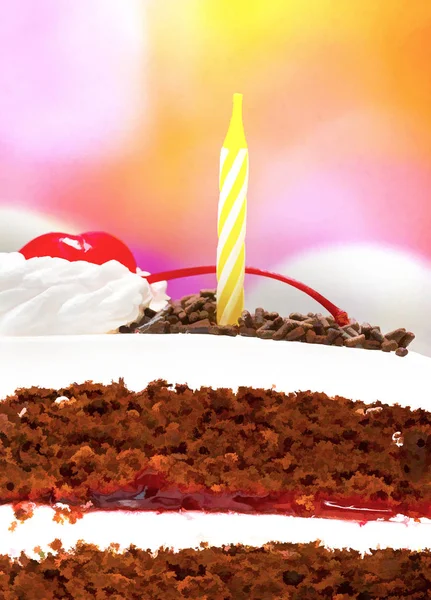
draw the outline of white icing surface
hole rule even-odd
[[[308,389],[370,402],[377,400],[407,406],[428,408],[431,404],[431,359],[411,352],[404,358],[382,352],[266,340],[196,335],[133,335],[0,338],[0,399],[12,393],[16,388],[32,386],[60,387],[87,380],[105,383],[123,377],[131,390],[141,390],[152,380],[163,378],[172,383],[187,383],[192,387],[207,386],[236,388],[240,385],[269,388],[273,385],[280,391],[289,392]],[[307,519],[274,515],[205,514],[199,513],[145,513],[122,511],[89,513],[75,525],[58,525],[52,521],[52,509],[45,507],[36,509],[34,517],[17,527],[14,532],[7,531],[13,518],[11,506],[1,506],[0,511],[0,553],[16,555],[22,550],[29,552],[37,545],[43,547],[55,538],[61,538],[66,547],[71,547],[80,539],[105,547],[114,541],[125,547],[131,543],[156,550],[161,544],[177,548],[196,547],[202,540],[216,545],[238,542],[259,545],[271,541],[305,542],[319,539],[330,548],[350,547],[362,551],[379,547],[420,549],[430,546],[431,521],[424,519],[417,523],[400,517],[393,522],[370,522],[360,527],[359,523],[325,519]]]
[[[404,406],[429,408],[431,404],[431,358],[411,352],[403,358],[385,352],[291,342],[282,342],[253,338],[216,336],[193,334],[167,335],[131,335],[121,335],[0,338],[0,363],[2,370],[0,381],[0,399],[11,393],[17,388],[37,385],[43,387],[59,387],[88,380],[107,384],[123,376],[130,390],[139,391],[155,379],[165,379],[170,383],[186,383],[193,388],[204,386],[236,388],[241,385],[269,388],[274,385],[279,391],[292,392],[303,390],[321,391],[331,395],[339,395],[369,403],[379,400],[386,403],[398,403]]]
[[[96,265],[83,261],[72,262],[59,258],[43,257],[26,259],[19,252],[13,253],[0,253],[0,336],[22,336],[31,335],[38,336],[80,334],[102,334],[117,330],[121,326],[137,320],[143,309],[147,306],[159,311],[166,303],[166,281],[152,286],[138,274],[131,273],[125,266],[116,261],[111,261],[101,265]]]

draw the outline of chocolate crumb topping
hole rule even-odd
[[[188,295],[176,301],[172,301],[164,310],[157,314],[147,308],[140,322],[121,327],[119,333],[148,333],[152,334],[171,333],[195,333],[216,335],[254,337],[282,341],[296,341],[308,343],[341,346],[388,352],[395,352],[397,356],[403,357],[408,354],[407,348],[415,338],[414,334],[401,327],[384,335],[378,326],[374,326],[367,323],[360,324],[355,321],[346,326],[338,326],[331,315],[324,316],[319,313],[302,314],[297,312],[292,313],[285,319],[276,312],[269,312],[260,307],[252,313],[245,309],[237,325],[225,327],[217,326],[216,315],[216,290],[202,290],[200,294]]]

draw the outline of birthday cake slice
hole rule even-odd
[[[0,590],[5,598],[22,597],[25,589],[38,598],[256,598],[355,598],[423,597],[431,582],[429,543],[431,528],[431,414],[429,410],[431,359],[406,350],[415,337],[403,327],[384,334],[377,325],[359,324],[317,292],[287,277],[245,267],[244,248],[248,155],[240,117],[241,99],[236,95],[232,122],[221,156],[218,267],[199,267],[153,275],[139,271],[131,251],[115,237],[99,232],[75,236],[51,233],[32,241],[18,252],[0,256]],[[253,312],[243,311],[243,282],[245,273],[276,278],[305,292],[321,304],[326,313],[271,313],[260,307]],[[208,290],[172,302],[166,294],[166,281],[175,277],[217,272],[217,293]]]
[[[269,564],[275,590],[300,591],[314,581],[336,591],[361,590],[359,579],[352,583],[347,573],[377,573],[370,594],[378,584],[386,592],[391,582],[385,567],[390,560],[394,568],[405,568],[400,583],[407,590],[416,567],[429,577],[428,554],[417,550],[429,547],[430,522],[429,459],[431,416],[428,410],[430,360],[412,352],[402,360],[392,353],[241,337],[178,334],[168,335],[53,336],[0,338],[0,357],[2,365],[0,416],[1,554],[18,557],[22,551],[40,562],[7,563],[7,572],[25,574],[30,569],[37,579],[53,568],[52,585],[62,590],[69,568],[90,560],[109,576],[109,565],[131,582],[148,583],[160,568],[159,578],[171,577],[172,590],[187,578],[190,586],[205,586],[221,570],[236,578],[240,560],[263,571]],[[227,575],[217,588],[240,599],[258,583],[244,572],[238,590]],[[108,585],[82,573],[87,591]],[[335,557],[337,577],[325,579],[317,566],[328,572]],[[364,560],[345,547],[361,552],[386,547]],[[316,548],[317,540],[331,550]],[[55,551],[56,568],[48,554]],[[136,548],[118,554],[131,544]],[[270,585],[264,576],[260,585]]]
[[[431,359],[407,351],[415,335],[401,327],[384,335],[378,326],[357,323],[315,291],[286,277],[262,273],[300,288],[321,303],[325,313],[279,315],[259,308],[253,312],[243,311],[235,325],[220,325],[217,314],[217,295],[212,289],[171,302],[166,294],[166,278],[216,271],[212,266],[151,276],[126,263],[121,242],[114,254],[109,235],[108,254],[88,255],[98,243],[51,233],[45,250],[38,247],[0,257],[0,399],[0,551],[4,565],[0,591],[19,589],[21,579],[30,576],[45,594],[48,586],[56,594],[82,586],[84,593],[115,592],[132,599],[134,586],[161,585],[180,596],[186,581],[195,597],[216,578],[215,592],[238,598],[266,589],[299,595],[324,588],[331,594],[356,592],[376,597],[375,590],[390,591],[393,578],[386,574],[385,565],[402,568],[401,589],[421,591],[422,577],[412,582],[418,570],[431,579],[427,549],[431,525],[429,480],[431,415],[428,411]],[[82,571],[80,579],[66,575],[90,558],[100,575],[95,579]],[[246,568],[238,585],[240,563],[272,575],[258,580]],[[354,552],[374,551],[374,562]],[[369,574],[371,583],[365,587],[358,576]]]

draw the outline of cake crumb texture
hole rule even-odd
[[[362,557],[358,552],[343,550],[329,551],[318,544],[268,544],[260,548],[237,546],[227,546],[223,548],[205,547],[195,550],[183,550],[177,553],[162,548],[155,554],[132,547],[121,553],[115,545],[105,551],[99,550],[96,546],[79,543],[74,550],[66,552],[57,539],[52,545],[53,551],[41,556],[40,560],[31,559],[22,553],[19,559],[12,560],[7,556],[0,556],[0,597],[4,600],[49,600],[60,599],[75,600],[104,599],[127,600],[171,600],[184,598],[202,600],[310,600],[321,598],[336,600],[376,600],[403,598],[415,600],[428,598],[428,591],[431,587],[431,554],[426,552],[376,550]]]

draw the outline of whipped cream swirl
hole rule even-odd
[[[59,258],[43,257],[27,259],[18,252],[15,253],[0,253],[0,335],[11,336],[63,335],[76,334],[97,334],[114,332],[122,325],[126,325],[138,320],[147,306],[156,311],[163,309],[169,299],[166,293],[166,281],[151,285],[139,274],[132,273],[123,265],[116,261],[110,261],[102,265],[97,265],[83,261],[72,262]]]

